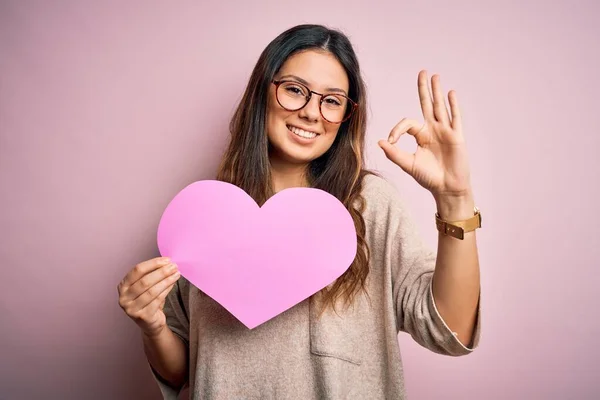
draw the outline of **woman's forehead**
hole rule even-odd
[[[341,64],[334,55],[328,52],[322,51],[309,50],[295,54],[289,57],[283,65],[279,72],[279,80],[283,77],[300,78],[299,81],[308,85],[312,90],[321,90],[326,91],[334,89],[340,89],[347,93],[349,84],[347,75],[345,70]]]

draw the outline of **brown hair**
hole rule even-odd
[[[261,54],[253,71],[246,89],[230,123],[231,139],[218,172],[216,179],[231,183],[243,189],[261,206],[272,194],[268,138],[266,132],[266,116],[270,83],[283,64],[290,56],[299,52],[314,49],[327,51],[334,55],[343,66],[349,78],[349,97],[358,104],[351,118],[340,125],[337,137],[329,150],[320,157],[312,161],[308,169],[308,180],[311,187],[321,189],[335,196],[348,210],[353,219],[357,234],[357,254],[349,269],[333,284],[321,291],[324,308],[329,304],[332,308],[341,297],[348,306],[360,291],[364,290],[369,268],[369,250],[365,238],[365,224],[362,215],[365,203],[361,195],[363,178],[371,172],[364,169],[364,146],[366,127],[366,91],[356,55],[348,38],[341,32],[318,25],[299,25],[284,32],[272,41]]]

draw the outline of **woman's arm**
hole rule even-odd
[[[471,343],[476,322],[480,289],[480,275],[475,231],[465,233],[463,241],[439,232],[438,247],[435,271],[433,277],[433,295],[438,311],[451,330],[457,333],[458,338],[467,348]],[[464,196],[452,197],[445,197],[436,199],[438,213],[443,220],[450,221],[456,221],[468,219],[474,215],[474,202],[473,197],[470,193]]]
[[[448,93],[449,111],[441,87],[439,75],[432,75],[431,94],[426,70],[419,72],[417,83],[419,95],[425,123],[410,119],[402,119],[391,132],[387,141],[383,140],[379,142],[387,157],[415,179],[419,184],[433,194],[441,218],[447,221],[458,221],[473,217],[474,205],[470,181],[470,171],[465,140],[462,129],[462,121],[456,93],[453,89]],[[438,248],[436,266],[433,278],[433,294],[435,305],[446,324],[456,333],[461,343],[467,345],[471,342],[476,321],[480,287],[479,280],[479,271],[475,232],[465,233],[464,241],[439,233]],[[414,136],[417,142],[417,151],[413,154],[393,146],[405,132]]]
[[[170,386],[176,389],[181,389],[187,380],[188,362],[188,356],[185,344],[180,338],[171,331],[167,325],[159,333],[153,336],[149,336],[143,333],[143,337],[144,351],[150,364],[157,374]]]

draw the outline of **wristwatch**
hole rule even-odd
[[[465,233],[473,231],[478,228],[481,228],[481,224],[482,218],[479,210],[476,206],[474,209],[474,216],[466,220],[458,221],[446,221],[442,220],[438,213],[435,214],[437,230],[441,232],[458,239],[463,240]]]

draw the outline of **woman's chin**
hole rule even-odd
[[[303,149],[293,148],[293,146],[285,146],[286,148],[281,149],[273,153],[272,156],[278,159],[279,161],[291,164],[307,164],[313,161],[316,157],[313,151],[308,151],[308,149]]]
[[[316,158],[314,157],[313,157],[309,154],[300,154],[296,153],[286,153],[284,159],[286,161],[292,164],[307,164],[311,162]]]

